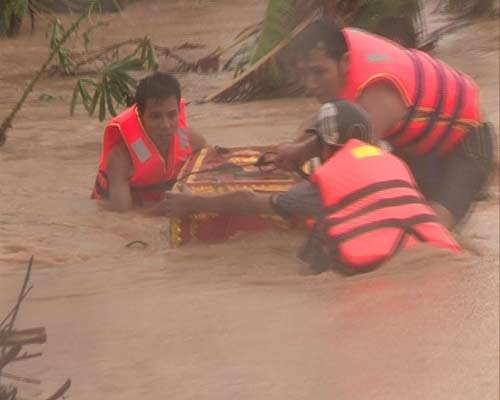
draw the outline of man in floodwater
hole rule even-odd
[[[372,139],[370,124],[366,113],[357,105],[343,100],[322,105],[311,133],[316,141],[323,164],[313,174],[311,180],[298,184],[285,193],[272,195],[255,193],[251,191],[235,191],[222,194],[206,195],[195,195],[186,192],[176,193],[167,193],[163,204],[167,216],[179,216],[202,212],[222,214],[277,214],[285,219],[298,216],[311,217],[312,233],[301,254],[301,258],[310,263],[313,271],[320,272],[332,265],[348,273],[369,271],[390,257],[400,248],[409,248],[422,241],[453,251],[459,251],[459,247],[446,228],[439,223],[435,214],[418,190],[409,170],[399,158],[369,143]]]
[[[422,192],[432,205],[444,225],[451,228],[465,216],[476,196],[485,185],[491,169],[494,145],[491,125],[483,123],[480,114],[478,89],[470,77],[420,51],[405,49],[387,39],[355,29],[340,29],[328,19],[320,19],[307,27],[297,39],[295,46],[299,68],[303,74],[308,91],[322,103],[338,99],[356,101],[368,112],[375,136],[387,142],[392,148],[394,154],[402,158],[409,166]],[[296,143],[284,144],[280,147],[277,162],[282,168],[293,169],[309,158],[314,157],[317,151],[316,140],[302,131]]]
[[[164,73],[155,73],[139,81],[135,97],[136,103],[111,120],[105,129],[102,149],[97,176],[91,198],[96,199],[107,200],[111,209],[122,212],[141,206],[148,214],[156,214],[162,211],[157,206],[169,184],[176,177],[185,161],[190,155],[206,145],[204,138],[188,126],[185,110],[185,101],[181,97],[180,84],[174,76]]]

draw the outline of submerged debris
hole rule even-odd
[[[33,286],[28,286],[30,278],[34,257],[32,256],[29,262],[22,288],[19,294],[16,304],[0,323],[0,378],[5,378],[15,382],[20,382],[32,384],[41,384],[39,380],[31,378],[23,377],[4,372],[4,368],[8,367],[11,362],[17,362],[41,356],[41,352],[34,353],[22,352],[25,346],[36,344],[43,344],[47,341],[45,328],[41,327],[19,330],[14,329],[15,322],[22,303]],[[4,384],[0,381],[0,400],[21,400],[18,396],[18,387],[10,384]],[[71,380],[67,379],[64,384],[45,400],[56,400],[61,398],[67,391],[71,384]],[[27,399],[23,395],[22,399]]]

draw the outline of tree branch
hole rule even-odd
[[[46,61],[45,62],[31,80],[19,100],[6,118],[5,118],[0,126],[0,147],[3,146],[6,140],[6,134],[9,128],[11,128],[12,122],[24,103],[26,99],[33,89],[36,84],[44,73],[55,56],[69,38],[78,28],[80,24],[85,18],[87,14],[99,0],[93,0],[88,7],[64,34],[58,44],[51,51]]]

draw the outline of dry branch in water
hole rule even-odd
[[[77,75],[89,74],[98,72],[98,68],[83,70],[83,67],[88,67],[97,62],[106,64],[119,60],[119,51],[132,46],[136,47],[145,41],[144,37],[126,40],[104,47],[81,52],[73,52],[69,55],[73,63],[70,74]],[[158,56],[174,59],[178,64],[176,71],[181,72],[196,70],[196,63],[192,63],[184,59],[173,51],[169,47],[152,44],[153,49]],[[69,74],[62,65],[52,65],[48,71],[49,77],[56,74],[65,75]],[[194,48],[196,48],[195,45],[190,45],[186,43],[176,48]]]
[[[5,318],[0,323],[0,378],[4,378],[19,382],[34,384],[41,384],[39,380],[31,378],[23,377],[2,371],[11,363],[41,356],[41,353],[24,354],[20,356],[23,346],[35,344],[42,344],[47,341],[45,327],[40,327],[18,330],[14,329],[14,325],[23,301],[33,286],[28,286],[34,259],[32,255],[29,262],[23,284],[14,307],[10,310]],[[22,400],[18,395],[18,388],[14,386],[0,384],[0,400]],[[69,388],[71,384],[71,380],[67,379],[65,383],[50,396],[45,400],[56,400],[62,398]]]

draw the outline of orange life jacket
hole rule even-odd
[[[179,124],[178,129],[171,142],[168,150],[168,154],[162,155],[152,141],[145,132],[139,117],[136,105],[127,109],[110,121],[105,130],[98,172],[91,198],[96,199],[108,199],[107,161],[110,151],[122,140],[126,145],[133,163],[133,174],[129,180],[133,200],[135,205],[140,205],[144,200],[157,201],[162,198],[167,184],[176,177],[185,161],[192,152],[190,141],[187,131],[188,127],[185,110],[185,101],[181,99],[179,110]]]
[[[436,215],[419,192],[409,170],[403,162],[393,155],[359,140],[351,139],[335,154],[313,174],[312,181],[319,189],[324,207],[323,213],[316,218],[312,234],[319,236],[336,260],[345,267],[355,271],[365,271],[373,268],[392,256],[399,248],[409,248],[420,242],[425,242],[457,252],[460,248],[447,229],[436,221]]]
[[[471,131],[480,124],[479,99],[478,89],[471,78],[423,52],[416,50],[408,50],[387,39],[355,29],[342,29],[348,44],[350,63],[345,85],[339,96],[347,100],[355,101],[368,86],[381,82],[390,83],[400,94],[408,109],[406,118],[388,131],[384,137],[396,148],[405,147],[411,153],[419,155],[434,151],[442,155],[453,149],[457,143],[461,141],[465,134]]]

